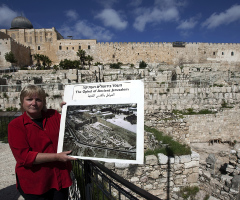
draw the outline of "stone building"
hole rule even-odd
[[[0,29],[0,33],[3,33],[18,43],[31,50],[31,54],[30,61],[35,62],[32,58],[34,54],[41,54],[46,55],[54,62],[51,64],[59,64],[60,61],[66,59],[75,60],[80,58],[75,53],[80,49],[85,50],[87,55],[90,55],[94,58],[93,63],[100,62],[104,64],[121,62],[124,64],[129,64],[138,65],[139,62],[143,60],[147,63],[164,63],[178,65],[197,63],[213,63],[218,62],[230,64],[235,64],[240,62],[240,44],[224,43],[189,43],[179,42],[167,43],[163,42],[155,43],[131,43],[133,42],[125,43],[100,43],[93,39],[71,39],[73,38],[64,39],[62,35],[54,28],[50,28],[34,29],[30,21],[24,17],[20,16],[13,19],[11,25],[11,29]],[[0,67],[6,67],[6,64],[3,60],[3,53],[10,50],[0,44],[0,51],[1,55],[0,60]],[[0,40],[4,39],[0,34]]]

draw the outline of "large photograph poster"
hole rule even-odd
[[[67,104],[63,106],[62,111],[59,140],[58,143],[58,152],[72,150],[71,156],[82,159],[88,159],[109,162],[116,162],[138,164],[143,164],[144,146],[144,83],[140,80],[135,80],[133,81],[109,82],[91,83],[87,84],[71,85],[65,86],[64,96],[64,100]]]

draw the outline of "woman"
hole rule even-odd
[[[61,152],[63,153],[57,153],[57,149],[61,115],[56,110],[46,109],[46,95],[43,89],[34,85],[29,85],[22,90],[20,96],[21,107],[23,114],[19,117],[11,121],[8,126],[8,138],[9,144],[16,161],[16,165],[15,172],[16,170],[17,187],[21,195],[27,200],[37,199],[40,200],[48,200],[52,199],[61,200],[68,200],[68,188],[72,183],[70,176],[71,165],[70,161],[76,159],[68,156],[72,151]]]

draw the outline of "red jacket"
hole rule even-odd
[[[16,166],[15,171],[18,177],[19,182],[22,189],[24,193],[29,194],[34,194],[38,195],[42,194],[46,192],[52,188],[56,188],[58,190],[69,187],[72,183],[71,179],[69,174],[71,169],[71,162],[51,162],[40,164],[33,164],[37,154],[40,153],[57,153],[57,149],[61,115],[57,111],[49,109],[47,112],[42,112],[43,122],[43,129],[41,128],[29,118],[26,112],[22,115],[11,121],[8,126],[8,139],[10,147],[14,156],[16,160]]]

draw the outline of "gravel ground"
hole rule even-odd
[[[15,164],[16,164],[15,160],[12,154],[8,144],[7,144],[0,142],[0,199],[3,200],[23,200],[22,195],[21,197],[16,187],[15,168]]]

